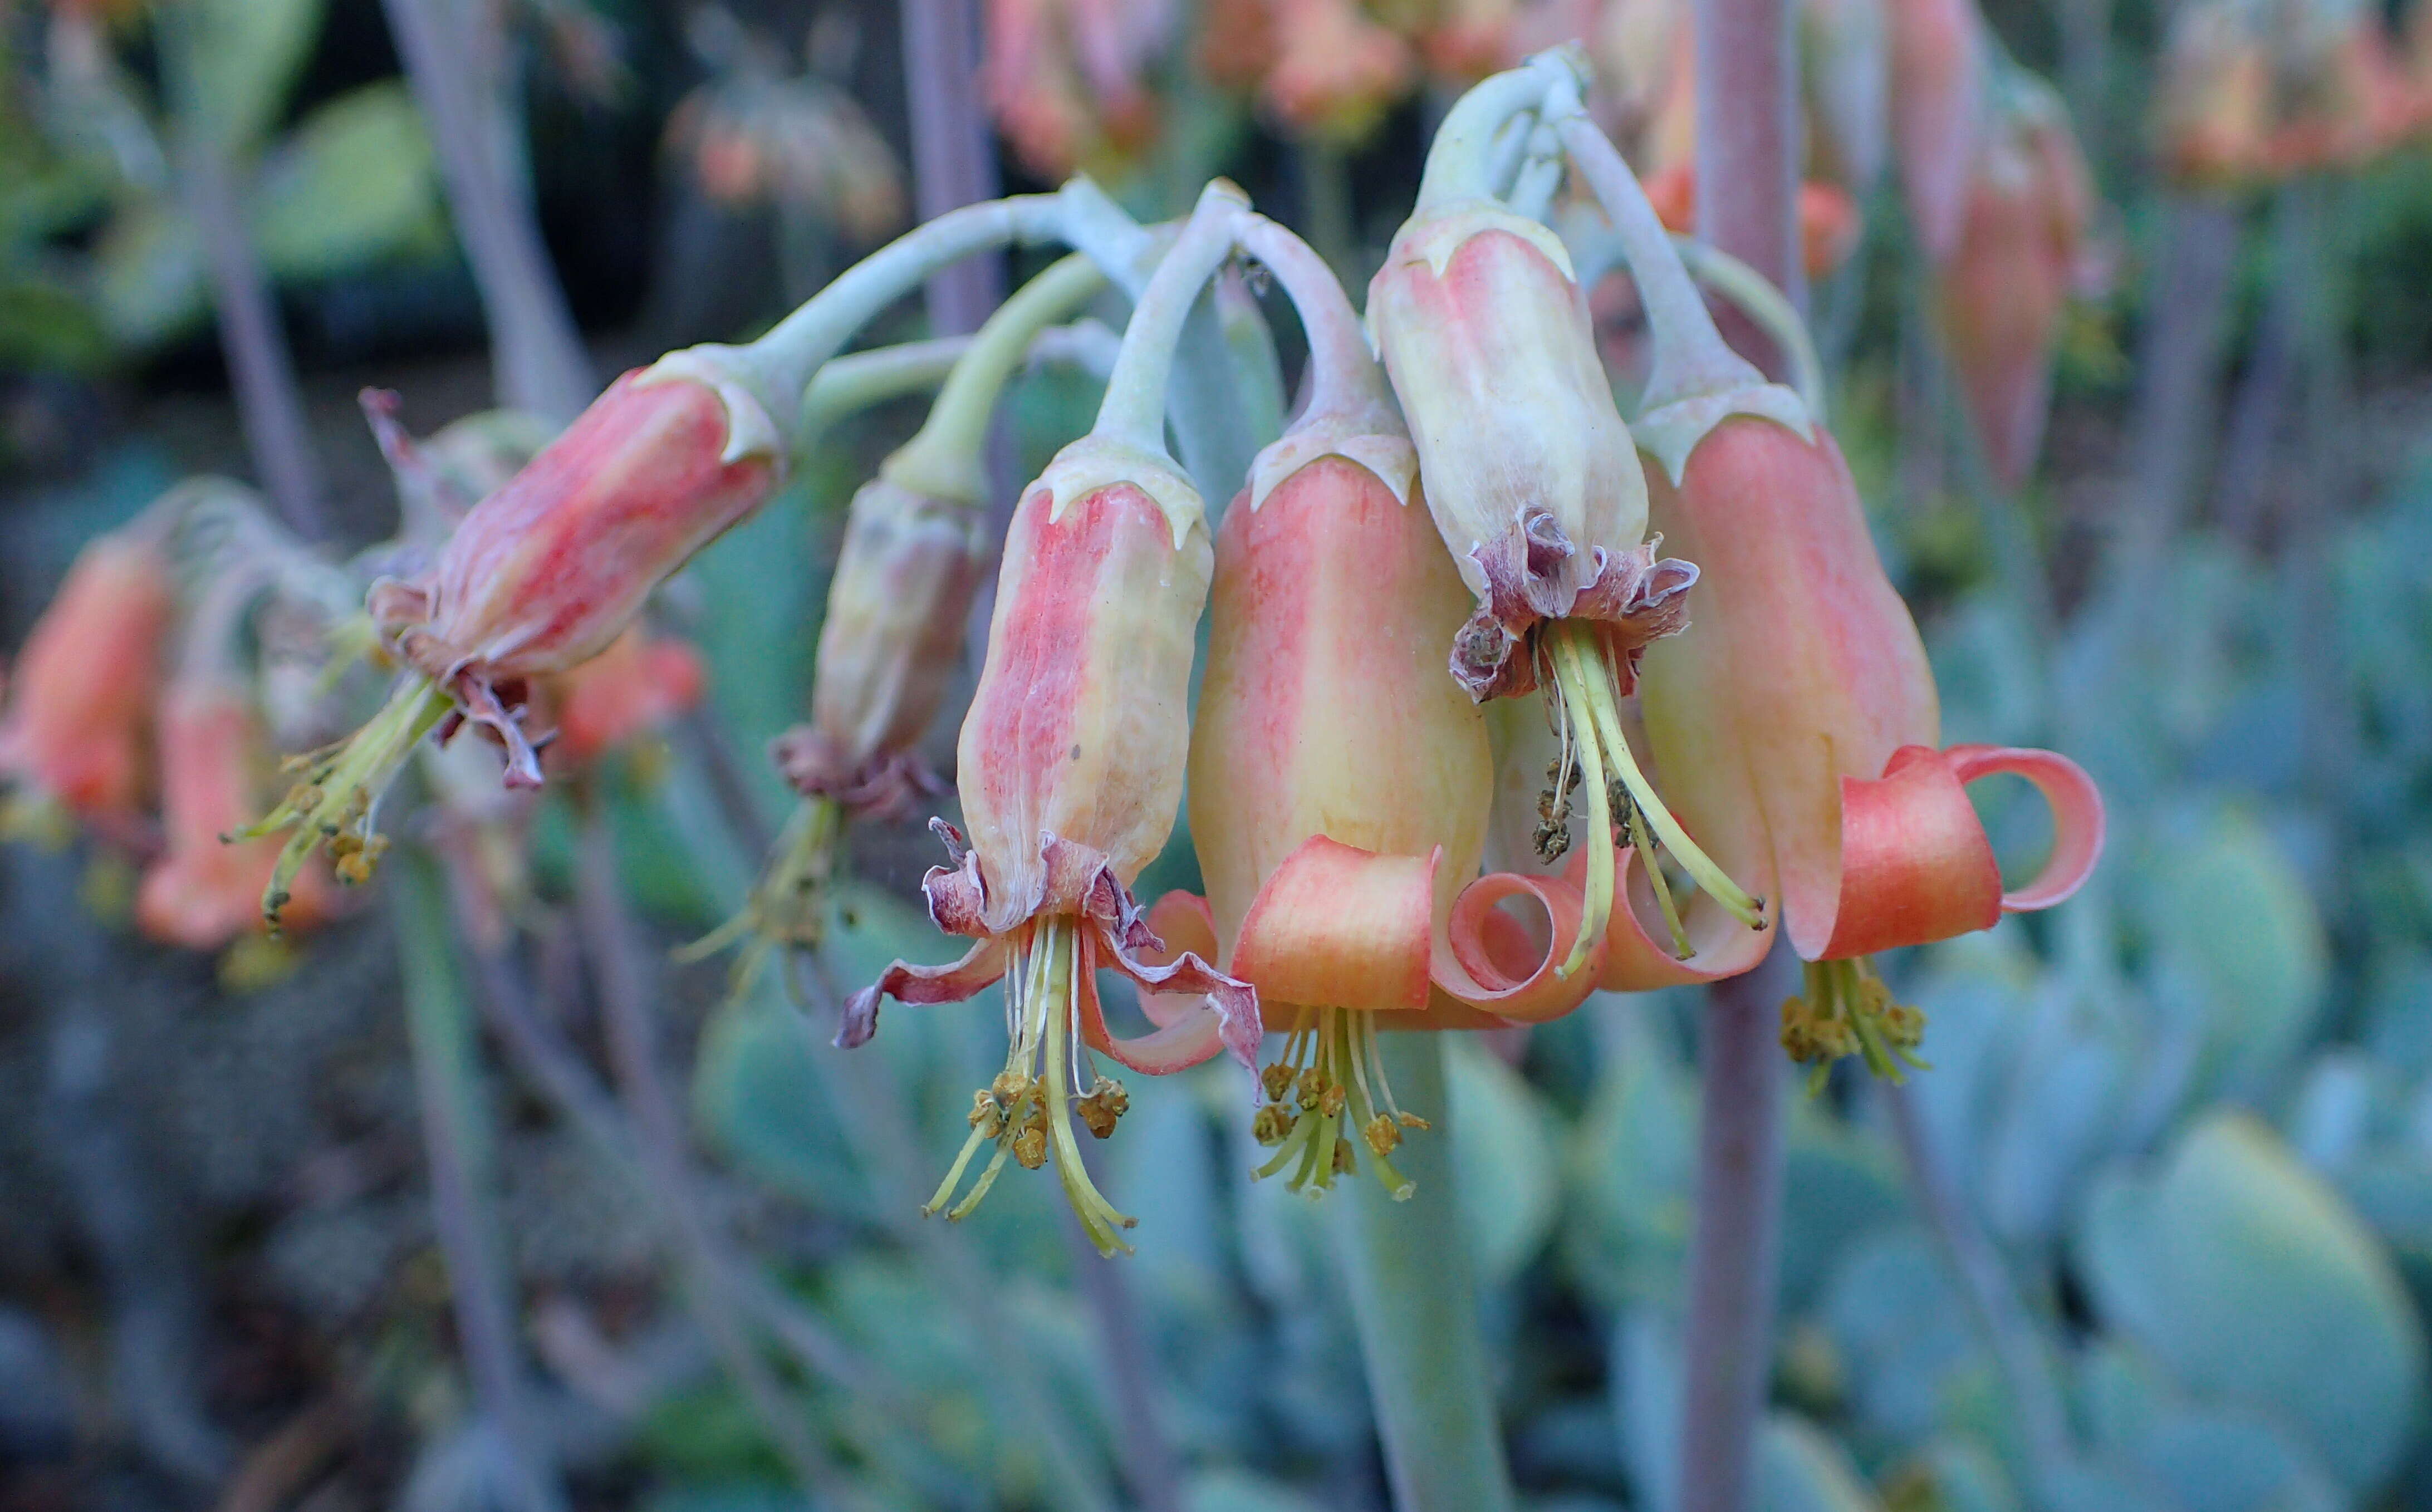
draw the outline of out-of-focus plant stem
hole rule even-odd
[[[901,17],[917,213],[924,221],[959,206],[993,198],[1000,191],[989,127],[981,110],[978,85],[979,22],[972,0],[903,0]],[[974,331],[1005,295],[1005,274],[1000,257],[972,257],[936,274],[927,284],[927,305],[932,334],[952,335]]]
[[[1438,1034],[1395,1033],[1377,1038],[1385,1076],[1401,1100],[1439,1120],[1432,1131],[1405,1144],[1395,1154],[1416,1190],[1398,1203],[1376,1183],[1357,1177],[1331,1201],[1339,1253],[1347,1278],[1396,1512],[1506,1512],[1514,1505],[1477,1310],[1478,1299],[1453,1166],[1444,1038]]]
[[[436,861],[408,849],[388,862],[404,988],[404,998],[431,1184],[434,1226],[448,1271],[460,1344],[479,1410],[498,1433],[510,1457],[515,1504],[533,1512],[555,1512],[564,1506],[550,1455],[533,1427],[516,1337],[512,1279],[487,1183],[492,1146],[471,1014],[454,952],[448,903]]]
[[[499,403],[563,425],[580,412],[597,392],[590,364],[540,235],[514,139],[515,126],[505,102],[505,42],[498,5],[448,0],[384,0],[384,8],[435,152],[455,225],[479,290],[491,337],[494,381]]]
[[[692,1308],[729,1373],[798,1482],[828,1503],[860,1504],[861,1501],[811,1435],[759,1351],[717,1256],[709,1220],[701,1206],[684,1122],[660,1065],[657,1028],[647,1000],[653,996],[646,965],[621,894],[616,854],[604,812],[593,794],[582,824],[575,876],[577,912],[600,1005],[609,1052],[645,1177],[658,1192],[678,1245]]]
[[[1743,1512],[1748,1504],[1756,1436],[1768,1381],[1777,1289],[1783,1154],[1782,1100],[1784,1071],[1776,1035],[1789,950],[1778,947],[1758,969],[1710,988],[1703,1018],[1698,1165],[1687,1293],[1680,1512]],[[1699,0],[1695,8],[1698,217],[1699,237],[1757,270],[1802,310],[1805,302],[1797,213],[1799,135],[1793,21],[1787,0]],[[1772,373],[1782,369],[1757,332],[1735,320],[1725,334]]]
[[[180,198],[200,237],[208,264],[219,335],[241,423],[256,470],[285,523],[306,540],[319,540],[328,534],[324,476],[312,439],[290,351],[266,274],[246,234],[225,146],[194,121],[177,125],[177,163]]]
[[[1681,1512],[1744,1512],[1749,1504],[1756,1434],[1766,1396],[1777,1297],[1783,1164],[1782,1101],[1785,1068],[1778,1039],[1780,1004],[1788,994],[1789,949],[1779,945],[1756,969],[1710,987],[1701,1019],[1698,1161],[1687,1291],[1679,1506]]]
[[[621,1110],[573,1047],[543,1016],[516,963],[503,952],[478,945],[469,930],[459,929],[479,984],[478,998],[487,1021],[517,1067],[602,1163],[626,1181],[663,1221],[667,1220],[667,1194],[647,1175],[637,1138]],[[713,1226],[680,1230],[668,1222],[677,1241],[702,1245],[687,1259],[715,1268],[729,1281],[740,1302],[805,1370],[840,1387],[898,1402],[908,1400],[900,1386],[871,1363],[861,1358],[792,1299],[759,1276]],[[459,919],[465,914],[460,891]]]
[[[1157,1379],[1124,1265],[1101,1256],[1077,1218],[1067,1210],[1062,1226],[1082,1297],[1093,1317],[1109,1380],[1107,1385],[1118,1426],[1118,1447],[1123,1476],[1142,1512],[1182,1512],[1182,1468],[1157,1413]],[[1084,1146],[1084,1164],[1095,1164]]]
[[[1913,1195],[1975,1312],[2015,1410],[2032,1477],[2073,1457],[2065,1406],[2034,1320],[2028,1316],[1998,1252],[1954,1186],[1908,1089],[1886,1081],[1875,1084],[1901,1155]],[[2049,1497],[2036,1486],[2034,1501],[2049,1505]]]
[[[821,955],[802,950],[795,981],[814,1003],[814,1014],[801,1016],[820,1094],[834,1103],[856,1161],[870,1176],[882,1212],[900,1239],[922,1259],[931,1285],[960,1314],[975,1358],[998,1362],[1021,1357],[1021,1347],[967,1238],[951,1225],[920,1218],[919,1206],[930,1184],[918,1165],[922,1145],[901,1086],[884,1061],[863,1051],[839,1051],[819,1026],[840,1021],[842,999]],[[716,724],[701,713],[685,720],[679,758],[661,788],[675,832],[684,837],[703,886],[729,915],[742,908],[776,833]],[[1097,1469],[1086,1460],[1065,1408],[1047,1392],[989,1392],[988,1401],[1007,1412],[1002,1430],[1029,1436],[1064,1506],[1089,1512],[1112,1512],[1115,1504]],[[764,972],[754,990],[783,995],[776,972]]]

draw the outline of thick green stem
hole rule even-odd
[[[981,327],[962,361],[956,363],[919,432],[882,465],[881,477],[918,495],[979,507],[988,493],[984,450],[998,396],[1040,331],[1072,314],[1107,285],[1107,277],[1087,255],[1075,253],[1061,260],[1017,290]]]
[[[1577,88],[1584,74],[1584,61],[1572,47],[1540,54],[1519,68],[1490,76],[1462,95],[1447,113],[1432,140],[1412,214],[1467,200],[1495,199],[1507,176],[1498,146],[1511,147],[1512,140],[1503,134],[1513,118],[1539,109],[1555,81],[1566,79]]]
[[[1603,207],[1617,237],[1653,335],[1653,363],[1642,404],[1648,411],[1668,403],[1764,384],[1764,375],[1727,346],[1668,234],[1635,176],[1610,141],[1585,115],[1575,90],[1558,86],[1548,110],[1561,112],[1558,128],[1573,165]]]
[[[974,252],[1011,244],[1059,240],[1064,234],[1063,198],[1054,194],[1019,196],[965,207],[946,213],[900,238],[846,271],[759,339],[744,347],[701,347],[749,388],[770,415],[792,413],[816,370],[843,347],[862,326],[933,273]]]
[[[1247,201],[1238,189],[1220,179],[1205,189],[1194,213],[1139,298],[1097,417],[1095,434],[1129,445],[1153,456],[1165,457],[1164,424],[1167,387],[1183,327],[1206,284],[1232,252],[1238,222]]]
[[[1391,1033],[1379,1037],[1379,1059],[1401,1101],[1439,1118],[1434,1137],[1411,1141],[1403,1156],[1416,1191],[1401,1202],[1372,1183],[1353,1183],[1328,1204],[1335,1214],[1337,1248],[1352,1296],[1396,1512],[1506,1512],[1514,1505],[1478,1316],[1478,1302],[1452,1159],[1443,1035]]]

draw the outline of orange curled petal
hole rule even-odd
[[[1494,872],[1471,883],[1456,898],[1444,936],[1437,940],[1431,964],[1434,982],[1455,1001],[1512,1022],[1542,1022],[1571,1013],[1597,984],[1604,963],[1604,944],[1596,945],[1583,967],[1566,978],[1556,975],[1556,965],[1568,957],[1580,927],[1582,891],[1578,875],[1546,877]],[[1549,941],[1544,951],[1496,906],[1507,899],[1525,895],[1533,898],[1547,915]],[[1584,853],[1570,869],[1578,873],[1584,865]]]
[[[1276,1005],[1338,1007],[1364,1011],[1415,1011],[1427,1003],[1434,872],[1442,858],[1441,846],[1427,857],[1378,854],[1313,834],[1292,851],[1262,884],[1242,920],[1230,962],[1233,972],[1258,985],[1262,1001]]]
[[[1701,893],[1687,900],[1684,920],[1692,950],[1686,959],[1674,956],[1668,944],[1648,931],[1646,919],[1656,916],[1657,900],[1638,867],[1635,850],[1625,846],[1618,851],[1615,897],[1630,905],[1615,907],[1608,929],[1604,960],[1596,985],[1607,991],[1649,991],[1670,986],[1706,983],[1745,973],[1763,960],[1777,930],[1751,930]]]
[[[1258,1033],[1256,998],[1241,983],[1219,973],[1194,953],[1183,952],[1165,965],[1155,965],[1112,947],[1094,931],[1083,932],[1079,1003],[1082,1037],[1087,1046],[1134,1070],[1157,1076],[1192,1067],[1229,1048],[1245,1065],[1255,1067]],[[1198,1001],[1198,1006],[1144,1035],[1121,1039],[1109,1032],[1095,986],[1095,972],[1102,964],[1123,973],[1140,986],[1144,1002],[1153,988],[1168,988],[1162,996]]]
[[[1144,920],[1162,944],[1158,950],[1140,952],[1157,965],[1169,965],[1185,953],[1194,953],[1207,960],[1217,959],[1220,951],[1212,912],[1205,898],[1177,890],[1165,894],[1148,910]],[[1206,1004],[1202,996],[1191,994],[1142,991],[1138,995],[1143,1013],[1159,1028],[1169,1027]]]
[[[853,1049],[868,1042],[875,1033],[880,1000],[889,996],[908,1005],[929,1005],[966,1000],[1005,976],[1007,949],[1001,936],[979,939],[958,961],[944,966],[925,966],[899,960],[890,965],[876,983],[853,994],[846,1003],[835,1042],[838,1048]]]
[[[1962,779],[1950,754],[1912,745],[1896,749],[1878,781],[1842,777],[1841,882],[1832,932],[1817,959],[1843,959],[1935,940],[1991,927],[2002,911],[2001,877],[1989,842],[1962,785]]]
[[[1944,753],[1963,785],[1984,776],[2004,773],[2018,776],[2033,783],[2052,809],[2054,828],[2052,853],[2041,872],[2029,884],[2002,893],[2000,905],[2004,913],[2037,911],[2056,905],[2073,895],[2086,880],[2103,848],[2106,832],[2106,809],[2093,780],[2081,766],[2064,756],[2043,749],[1967,745],[1951,747]]]

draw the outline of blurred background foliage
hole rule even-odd
[[[1793,1103],[1773,1409],[1764,1433],[1760,1507],[1918,1512],[2432,1512],[2432,151],[2409,139],[2269,172],[2187,173],[2154,117],[2172,17],[2147,0],[1997,0],[1985,19],[2019,64],[2060,81],[2102,197],[2086,234],[2112,264],[2053,328],[2055,389],[2042,466],[2016,489],[1990,479],[1923,297],[1917,238],[1888,177],[1848,182],[1856,249],[1815,277],[1836,425],[1933,650],[1950,740],[2052,744],[2088,764],[2112,803],[2112,848],[2095,885],[2060,912],[1900,959],[1896,983],[1934,1021],[1908,1105],[1942,1179],[1923,1196],[1880,1089],[1843,1078]],[[300,969],[250,992],[224,989],[210,960],[134,939],[106,855],[11,845],[0,926],[0,1507],[448,1508],[512,1504],[489,1423],[470,1412],[421,1168],[414,1076],[389,911],[366,910],[312,938]],[[898,1009],[862,1062],[835,1062],[772,981],[731,998],[719,966],[654,966],[665,1042],[685,1070],[699,1207],[745,1262],[783,1409],[873,1506],[1177,1505],[1207,1512],[1381,1507],[1384,1492],[1346,1302],[1309,1204],[1248,1181],[1247,1100],[1212,1066],[1139,1098],[1105,1179],[1141,1224],[1110,1310],[1043,1183],[1007,1183],[942,1261],[904,1184],[952,1158],[966,1091],[991,1069],[994,1016]],[[78,546],[190,473],[248,470],[214,343],[210,260],[171,165],[181,130],[215,143],[294,347],[340,535],[384,534],[394,496],[351,400],[366,380],[400,389],[418,431],[485,403],[482,310],[377,0],[17,0],[0,14],[0,621],[22,633]],[[909,150],[897,13],[876,0],[525,1],[501,7],[518,178],[603,372],[688,341],[750,333],[907,221]],[[1698,998],[1660,993],[1453,1047],[1451,1135],[1516,1478],[1540,1512],[1671,1506]],[[1409,204],[1429,122],[1495,55],[1497,5],[1347,8],[1368,27],[1304,56],[1231,32],[1261,6],[1003,3],[983,79],[1013,187],[1085,167],[1150,216],[1224,171],[1361,280]],[[576,1505],[719,1512],[798,1504],[794,1465],[686,1308],[650,1180],[480,1029],[444,961],[414,1009],[467,1050],[522,1343],[536,1362],[530,1436]],[[667,609],[704,654],[716,723],[746,752],[798,717],[845,498],[920,412],[901,403],[826,441],[781,498],[696,563]],[[757,863],[691,764],[644,747],[594,779],[654,948],[702,934],[735,905]],[[586,1063],[606,1033],[568,923],[579,820],[563,794],[543,810],[526,958],[560,1047]],[[925,838],[870,832],[827,958],[840,983],[939,949],[912,898]],[[2154,462],[2155,348],[2216,315],[2190,437]],[[1007,412],[1025,466],[1087,425],[1086,379],[1025,378]],[[2034,860],[2040,811],[1991,790],[1986,814],[2005,857]],[[2216,306],[2171,273],[2194,215],[2222,263]],[[2339,7],[2246,0],[2252,25],[2275,38]],[[1127,1351],[1171,1464],[1143,1470]],[[2409,36],[2415,16],[2354,8],[2346,23]],[[1279,56],[1352,71],[1309,82]]]

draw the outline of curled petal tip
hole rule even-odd
[[[833,1042],[836,1048],[849,1050],[857,1048],[869,1042],[875,1034],[881,988],[873,985],[856,991],[846,1000],[837,1031]]]

